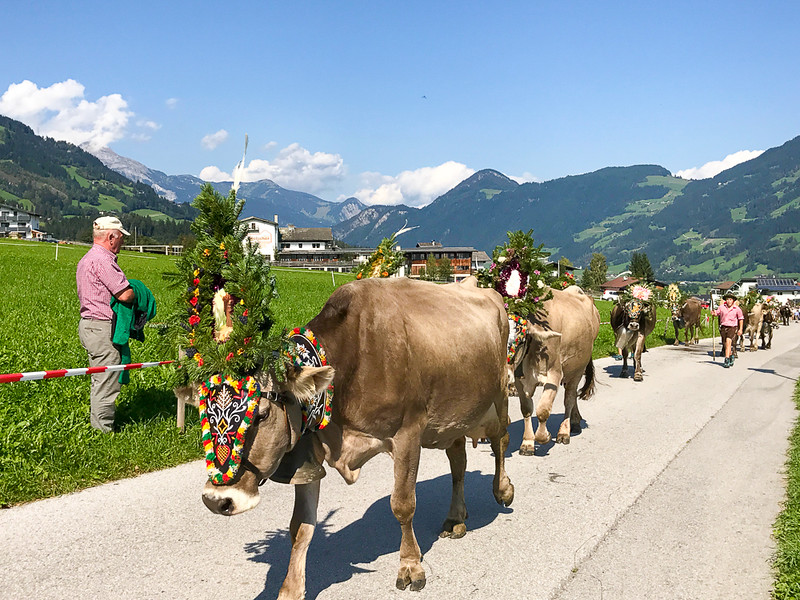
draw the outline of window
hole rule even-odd
[[[298,248],[303,248],[303,244],[302,243],[298,243]]]
[[[312,243],[312,248],[318,248],[316,249],[320,248],[320,244],[318,243]]]
[[[251,222],[250,227],[251,230],[257,230],[257,227],[255,222]]]

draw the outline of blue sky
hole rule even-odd
[[[800,135],[800,2],[496,2],[271,2],[141,1],[95,2],[0,2],[0,113],[30,124],[41,135],[111,147],[115,152],[172,175],[187,174],[226,180],[242,154],[245,133],[249,135],[245,180],[270,179],[283,186],[337,201],[353,195],[368,203],[425,205],[478,169],[493,168],[520,181],[542,181],[612,166],[655,163],[684,176],[703,177]]]

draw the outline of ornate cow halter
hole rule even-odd
[[[240,467],[262,477],[261,472],[246,458],[257,424],[269,413],[259,411],[259,402],[262,397],[281,406],[289,429],[289,420],[283,394],[275,391],[263,392],[254,378],[249,376],[239,380],[220,375],[215,375],[200,385],[199,403],[202,431],[202,439],[209,479],[213,485],[229,485],[235,483],[241,475]],[[320,367],[328,364],[325,353],[311,330],[304,328],[296,328],[291,332],[284,356],[297,368],[305,366]],[[301,436],[308,432],[324,429],[330,421],[334,386],[330,385],[328,389],[315,396],[308,402],[301,402],[302,421]]]
[[[507,347],[507,363],[512,364],[516,354],[524,342],[528,331],[528,321],[520,316],[514,315],[508,315],[509,325],[509,335]]]

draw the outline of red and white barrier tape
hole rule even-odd
[[[116,372],[165,365],[175,361],[158,361],[154,362],[136,363],[107,366],[55,370],[8,374],[0,374],[0,383],[9,383],[21,381],[27,381],[66,377],[70,376],[87,375],[105,372]]]

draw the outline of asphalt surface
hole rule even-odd
[[[333,470],[323,481],[318,526],[308,554],[307,598],[329,599],[404,597],[435,598],[664,599],[769,598],[773,545],[771,529],[785,495],[784,469],[787,437],[797,417],[791,397],[800,369],[800,324],[777,329],[771,351],[744,352],[731,370],[712,360],[710,340],[696,347],[658,347],[643,355],[644,382],[617,378],[622,363],[609,358],[595,361],[599,386],[595,398],[580,404],[586,427],[568,446],[549,444],[529,458],[517,453],[523,430],[517,401],[512,398],[511,454],[506,464],[517,494],[510,508],[499,508],[490,492],[494,461],[487,443],[468,449],[466,497],[469,514],[467,536],[459,540],[437,538],[449,504],[450,482],[447,458],[442,451],[423,451],[417,490],[416,534],[424,555],[427,585],[420,593],[395,590],[400,532],[389,506],[391,463],[387,455],[370,460],[357,483],[349,488]],[[293,503],[292,487],[268,482],[262,489],[262,502],[255,510],[230,518],[212,515],[199,498],[205,478],[204,463],[198,462],[0,511],[0,543],[5,559],[0,575],[0,598],[192,599],[221,597],[227,600],[276,598],[289,558],[288,525]],[[554,437],[564,406],[560,395],[548,426]]]

